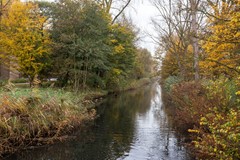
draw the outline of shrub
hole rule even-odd
[[[195,130],[190,130],[190,132],[198,133],[194,139],[194,143],[196,148],[197,156],[201,159],[222,159],[231,160],[240,159],[240,124],[239,122],[240,118],[240,114],[239,107],[240,109],[239,97],[237,94],[239,87],[234,79],[230,80],[224,77],[220,77],[220,78],[214,81],[209,81],[204,83],[204,87],[206,88],[206,102],[204,103],[209,109],[207,113],[203,114],[197,113],[202,116],[200,117],[199,122],[200,126],[195,126]]]
[[[5,80],[0,80],[0,87],[1,87],[7,84],[7,81]]]
[[[206,115],[204,114],[208,113],[208,108],[210,105],[207,100],[207,97],[205,96],[206,90],[200,83],[192,82],[182,82],[184,83],[175,84],[170,95],[175,104],[176,110],[176,114],[174,118],[175,123],[177,128],[182,132],[187,132],[189,128],[190,129],[195,128],[193,127],[199,126],[199,122],[201,115]]]
[[[213,102],[215,107],[216,106],[219,110],[220,111],[226,111],[226,113],[229,109],[234,108],[238,106],[240,106],[240,104],[237,99],[240,97],[236,94],[239,89],[235,80],[229,80],[229,79],[224,77],[220,77],[220,78],[214,81],[212,81],[212,80],[205,84],[206,89],[208,90],[207,93],[208,100]]]
[[[182,82],[182,78],[175,76],[170,76],[167,78],[166,79],[164,82],[164,86],[163,87],[165,91],[170,92],[171,92],[174,85],[179,83]]]
[[[196,138],[198,139],[194,141],[195,146],[198,150],[199,154],[198,154],[200,158],[209,159],[213,159],[220,160],[218,159],[227,160],[233,160],[240,159],[240,121],[239,123],[240,118],[240,114],[239,110],[230,109],[228,113],[227,114],[225,113],[219,112],[217,108],[211,109],[211,112],[206,115],[206,116],[201,118],[201,127],[198,131],[202,134]],[[206,130],[207,127],[207,132]]]

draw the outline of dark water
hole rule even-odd
[[[70,141],[41,148],[29,150],[23,152],[8,158],[8,159],[41,160],[185,160],[190,159],[185,148],[181,144],[181,138],[177,138],[175,131],[171,128],[171,119],[168,117],[162,104],[161,93],[161,88],[157,83],[134,91],[121,94],[121,95],[108,97],[98,108],[98,113],[102,115],[96,120],[94,127],[86,132],[79,132],[76,138]]]

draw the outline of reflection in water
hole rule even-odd
[[[188,159],[185,148],[179,145],[179,140],[175,135],[175,131],[171,128],[171,123],[166,114],[162,105],[161,92],[161,87],[157,84],[134,91],[124,93],[116,97],[115,96],[111,96],[104,101],[98,108],[98,113],[102,113],[100,117],[97,119],[93,128],[86,132],[81,132],[77,134],[77,138],[60,144],[57,144],[33,150],[26,151],[21,154],[15,155],[9,158],[10,159],[59,160],[120,160],[183,160]]]

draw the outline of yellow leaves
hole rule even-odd
[[[123,46],[120,44],[119,45],[114,47],[114,50],[117,54],[124,53],[124,49],[125,50]]]
[[[224,114],[220,111],[213,109],[211,112],[211,116],[202,117],[201,120],[202,121],[206,122],[207,128],[208,128],[210,132],[205,132],[194,141],[195,147],[209,155],[213,155],[217,159],[239,159],[240,157],[239,153],[240,129],[239,119],[240,113],[238,110],[231,109],[228,113]],[[195,130],[191,131],[195,133]]]
[[[205,117],[201,117],[200,122],[201,127],[203,125],[207,125],[207,119]]]
[[[232,76],[236,76],[236,74],[231,68],[235,68],[238,66],[240,57],[237,53],[239,49],[238,41],[240,44],[240,33],[239,29],[240,25],[240,16],[239,12],[232,12],[234,5],[229,6],[223,3],[221,7],[220,3],[218,7],[217,4],[214,9],[215,11],[214,13],[216,17],[220,17],[220,19],[214,18],[212,19],[211,23],[208,28],[212,33],[208,38],[204,45],[202,46],[206,53],[206,59],[200,64],[201,70],[203,70],[205,75],[218,75],[223,73]],[[209,61],[209,59],[212,60],[213,61]],[[221,20],[226,19],[228,20]]]
[[[240,95],[240,91],[238,91],[237,90],[236,95]]]
[[[8,14],[4,15],[2,19],[2,29],[0,33],[0,45],[3,50],[5,54],[9,55],[9,57],[15,57],[10,59],[11,61],[15,60],[18,65],[19,71],[23,73],[28,75],[33,76],[39,72],[44,64],[42,62],[38,62],[39,58],[43,57],[43,53],[47,54],[50,50],[49,48],[50,40],[48,36],[44,31],[43,25],[46,19],[45,17],[41,16],[37,6],[33,3],[29,2],[27,3],[18,1],[14,1],[11,5],[8,10]]]
[[[123,72],[119,69],[115,68],[112,69],[113,74],[118,76],[119,75]]]
[[[119,41],[115,39],[112,39],[109,41],[113,44],[115,44]]]
[[[199,133],[200,131],[199,130],[189,129],[188,128],[188,132],[191,133]]]

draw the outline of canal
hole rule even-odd
[[[161,94],[162,94],[160,85],[157,83],[132,91],[126,92],[116,96],[112,95],[105,99],[97,108],[99,116],[94,122],[94,126],[86,131],[80,131],[74,134],[76,137],[68,141],[38,148],[36,149],[30,149],[14,155],[6,159],[17,160],[15,159],[24,160],[186,160],[190,159],[185,148],[182,144],[183,139],[178,136],[172,126],[171,119],[166,112],[162,101]]]

